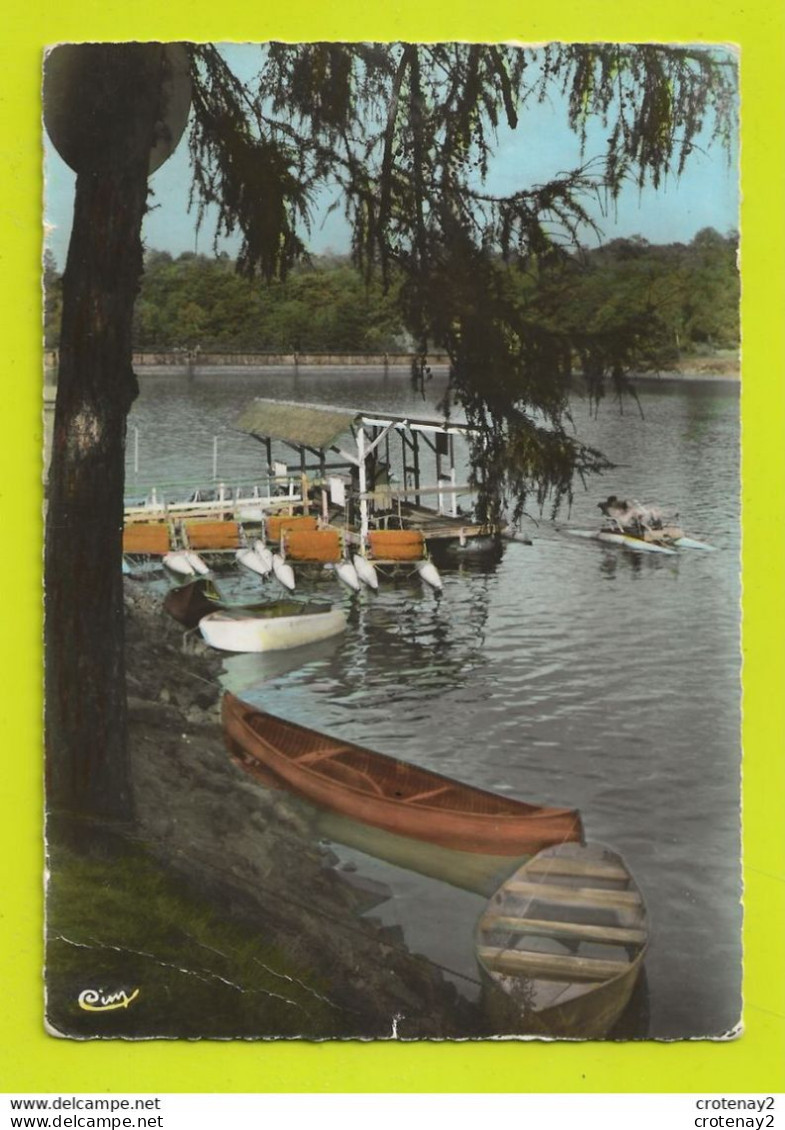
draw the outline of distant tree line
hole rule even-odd
[[[310,266],[298,266],[282,281],[249,280],[236,272],[234,262],[227,257],[210,258],[186,252],[175,260],[166,252],[152,251],[147,256],[142,287],[135,309],[134,344],[137,350],[159,350],[179,347],[221,351],[294,352],[381,352],[407,348],[408,339],[402,328],[396,286],[384,292],[379,280],[368,281],[344,259],[328,257],[315,259]]]
[[[737,348],[739,341],[739,282],[736,233],[724,236],[706,227],[689,243],[651,244],[641,237],[623,238],[553,260],[497,265],[509,301],[523,310],[531,325],[569,338],[579,366],[597,362],[597,342],[605,339],[617,349],[622,338],[628,370],[666,367],[685,355]],[[239,276],[230,258],[184,253],[175,259],[166,251],[149,250],[134,319],[134,347],[138,350],[163,351],[181,348],[210,351],[379,353],[411,349],[400,285],[395,278],[385,290],[378,279],[368,280],[342,256],[322,256],[296,268],[282,281],[267,283]],[[46,346],[57,346],[61,305],[61,280],[50,252],[44,262]],[[582,333],[592,342],[592,358],[579,356]]]

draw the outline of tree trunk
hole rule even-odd
[[[132,366],[131,323],[142,270],[141,224],[146,205],[148,164],[158,102],[156,89],[140,94],[128,109],[121,159],[100,160],[77,176],[74,219],[63,285],[63,307],[58,384],[49,482],[45,561],[45,591],[47,814],[75,846],[82,846],[133,822],[133,804],[127,748],[127,716],[125,687],[122,543],[126,417],[138,389]]]

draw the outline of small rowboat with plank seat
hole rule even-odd
[[[572,809],[541,807],[475,788],[431,771],[272,716],[226,692],[221,706],[226,748],[240,766],[271,785],[287,789],[318,806],[383,830],[461,851],[506,856],[530,855],[549,845],[582,838],[581,816]]]
[[[674,555],[676,551],[671,545],[664,542],[652,540],[611,529],[602,529],[595,536],[598,541],[622,546],[631,549],[636,552],[647,552]]]
[[[483,979],[483,1004],[497,1034],[530,1034],[554,1037],[597,1038],[607,1035],[627,1006],[641,970],[648,941],[647,913],[640,891],[620,855],[603,845],[566,843],[542,851],[502,883],[480,919],[476,933],[476,956]]]

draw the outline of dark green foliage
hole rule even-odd
[[[299,968],[265,941],[264,930],[234,923],[212,907],[184,894],[181,886],[141,853],[126,853],[119,857],[73,856],[58,849],[52,871],[47,902],[47,1020],[60,1032],[74,1036],[126,1037],[233,1038],[271,1036],[322,1037],[340,1035],[347,1019],[339,1007],[332,1004],[311,971]],[[78,1004],[79,994],[90,988],[105,994],[124,990],[129,997],[137,987],[140,995],[128,1006],[101,1012],[84,1011]]]
[[[624,373],[666,369],[697,351],[738,348],[740,285],[735,232],[723,237],[712,229],[704,229],[688,244],[654,245],[639,237],[620,239],[543,264],[537,257],[510,262],[503,273],[497,260],[493,273],[508,275],[507,290],[541,333],[560,336],[564,357],[589,376],[597,370],[609,373],[614,352]],[[198,346],[204,350],[272,352],[391,352],[407,348],[406,304],[420,302],[399,280],[386,291],[377,278],[368,284],[344,257],[315,257],[310,266],[297,267],[286,280],[265,284],[241,276],[225,254],[215,259],[184,252],[175,260],[168,252],[149,250],[134,317],[134,347],[138,350],[168,350]],[[63,285],[51,252],[46,253],[44,268],[46,347],[57,346]],[[453,279],[441,277],[438,285],[454,285]],[[449,337],[449,327],[440,326],[438,332]]]
[[[538,358],[552,335],[557,359],[543,376],[541,395],[548,406],[561,395],[558,375],[581,371],[590,382],[595,374],[634,373],[667,369],[696,351],[739,347],[739,275],[736,262],[738,237],[704,229],[688,244],[653,245],[640,237],[622,239],[553,260],[532,257],[487,263],[493,280],[477,298],[489,325],[524,314],[530,334],[526,381],[534,382]],[[409,339],[406,324],[424,304],[413,284],[383,288],[378,277],[368,282],[344,257],[315,257],[310,265],[298,267],[284,280],[266,284],[243,277],[224,253],[216,259],[185,252],[175,260],[168,252],[149,251],[134,317],[134,348],[142,351],[200,347],[204,351],[375,353],[404,350]],[[44,269],[46,346],[57,346],[63,282],[48,251]],[[434,279],[446,309],[455,302],[459,276],[453,255]],[[447,314],[430,328],[431,340],[448,342],[456,335]],[[463,288],[474,288],[471,265]]]
[[[560,81],[570,100],[570,125],[584,137],[589,118],[599,116],[603,124],[611,128],[606,155],[607,184],[615,195],[623,179],[632,175],[639,185],[650,182],[657,188],[669,172],[682,173],[701,133],[706,132],[702,144],[717,142],[729,148],[735,126],[736,62],[727,51],[703,47],[624,44],[555,44],[546,46],[541,96],[547,93],[547,82],[552,78]]]
[[[590,395],[599,401],[608,379],[618,394],[642,338],[661,336],[660,315],[652,308],[615,309],[612,332],[582,326],[577,335],[564,323],[553,332],[528,304],[507,299],[497,278],[498,260],[552,269],[593,225],[585,203],[589,194],[612,202],[627,179],[659,186],[667,174],[679,175],[697,139],[729,143],[735,127],[736,65],[729,53],[709,48],[626,44],[557,44],[528,48],[486,44],[275,44],[263,48],[258,82],[243,89],[222,74],[223,63],[214,47],[193,49],[200,76],[196,106],[226,105],[243,117],[242,135],[249,131],[269,146],[271,175],[282,185],[281,168],[297,169],[299,190],[290,207],[301,211],[315,185],[338,184],[352,231],[354,260],[369,278],[377,266],[386,285],[397,271],[404,284],[405,321],[418,350],[447,349],[453,364],[451,396],[483,430],[472,456],[493,507],[508,493],[519,511],[533,491],[541,504],[551,492],[556,505],[570,490],[573,477],[604,465],[567,436],[566,384],[575,352],[588,372]],[[607,129],[605,152],[539,186],[524,181],[509,194],[491,194],[486,183],[498,126],[518,127],[520,108],[530,97],[542,102],[556,89],[567,95],[567,123],[585,141],[588,120],[598,118]],[[208,167],[212,170],[205,199],[234,199],[236,128],[224,142],[220,131],[196,133],[192,147],[200,189]],[[245,234],[240,266],[270,273],[271,253],[290,244],[290,219],[282,216],[278,229],[251,230],[237,206],[229,209]]]
[[[252,277],[258,268],[266,279],[284,275],[305,249],[296,231],[297,219],[307,223],[310,181],[299,151],[270,132],[257,103],[211,45],[192,45],[193,75],[193,124],[190,141],[194,172],[193,197],[198,200],[200,217],[206,205],[213,204],[219,209],[216,237],[240,230],[243,240],[237,266]]]
[[[346,261],[298,267],[284,280],[267,284],[241,276],[228,258],[210,259],[203,256],[181,256],[175,261],[157,252],[149,253],[142,288],[135,309],[135,348],[142,350],[199,347],[204,350],[275,352],[382,352],[401,348],[398,340],[403,333],[394,292],[384,293],[380,281],[367,283]]]

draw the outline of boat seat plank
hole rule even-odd
[[[480,929],[484,931],[497,930],[505,930],[515,933],[579,940],[589,940],[602,943],[632,945],[644,945],[648,936],[645,930],[610,926],[599,926],[578,922],[562,922],[550,920],[531,919],[500,915],[488,915],[481,920]]]
[[[323,770],[318,770],[324,778],[339,782],[348,787],[370,792],[381,797],[385,797],[386,793],[382,783],[370,773],[365,770],[325,755],[324,759],[327,763]],[[305,763],[303,759],[299,759],[297,764],[301,765]]]
[[[557,886],[544,883],[511,880],[504,885],[505,892],[538,900],[580,906],[613,907],[634,907],[642,905],[642,900],[638,891],[622,891],[584,887]]]
[[[509,973],[544,979],[580,981],[606,981],[627,972],[631,962],[562,955],[523,952],[504,948],[480,946],[477,950],[478,957],[490,971]]]
[[[296,761],[298,765],[312,765],[323,759],[332,757],[341,751],[341,747],[333,745],[328,747],[310,751],[296,757]]]
[[[419,803],[427,799],[431,799],[436,796],[454,789],[453,784],[445,784],[407,797],[408,803]]]
[[[332,759],[342,753],[353,752],[351,746],[334,745],[324,748],[310,751],[297,757],[297,765],[311,767],[324,760]],[[371,774],[355,766],[341,762],[336,762],[336,772],[337,776],[346,775],[362,778],[378,795],[385,796],[386,792],[381,782]],[[454,786],[450,783],[446,783],[410,796],[405,797],[407,803],[417,803],[452,790]],[[398,792],[393,792],[396,797],[403,796]]]
[[[611,881],[628,882],[630,877],[625,867],[599,861],[590,861],[572,858],[545,855],[540,858],[534,859],[527,864],[526,869],[527,874],[534,875],[559,876],[581,878],[593,878]]]

